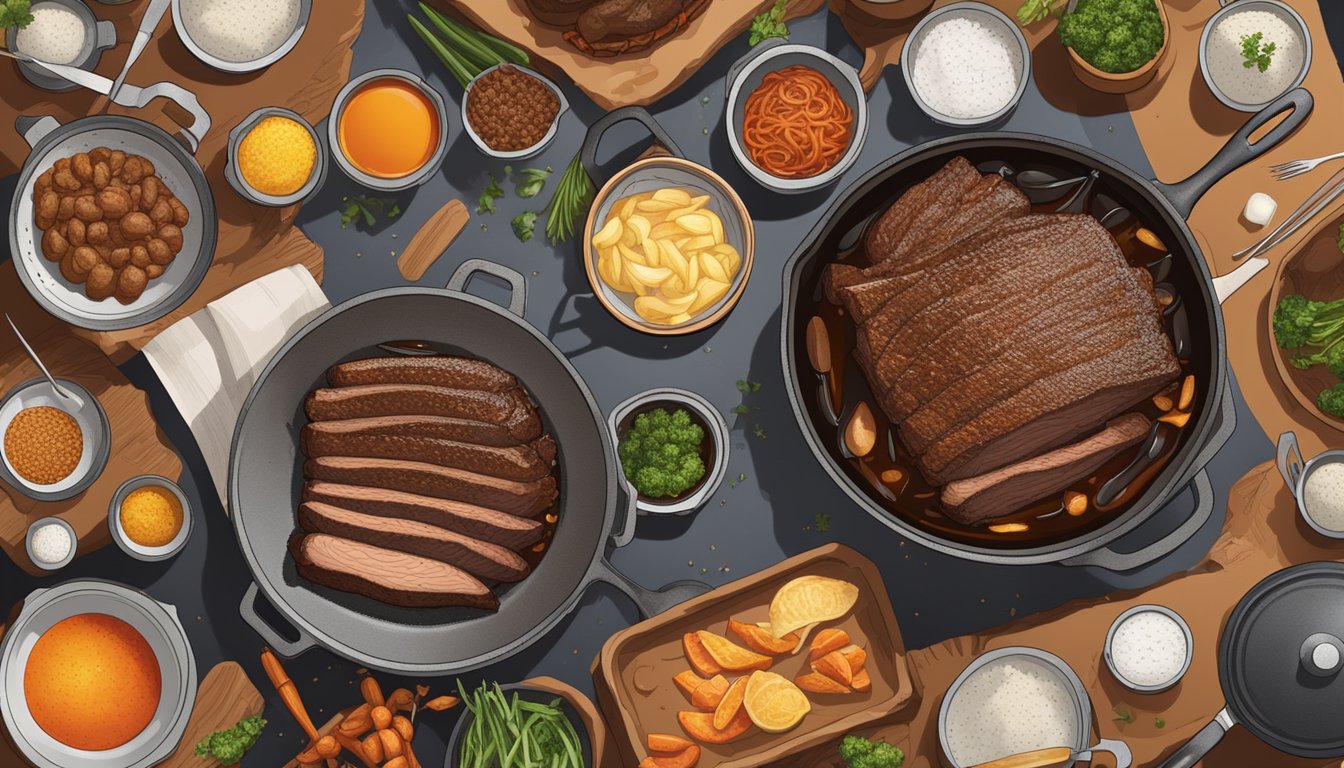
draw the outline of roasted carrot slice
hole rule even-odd
[[[810,693],[827,694],[839,694],[851,692],[849,688],[833,679],[818,672],[813,672],[798,676],[794,682],[801,689]]]
[[[680,736],[672,734],[651,733],[646,736],[647,747],[652,752],[667,754],[678,754],[693,746],[692,742]]]
[[[684,696],[690,699],[697,687],[705,680],[690,669],[677,674],[674,678],[674,683]]]
[[[729,632],[741,639],[753,650],[760,653],[778,655],[792,652],[799,642],[799,638],[797,632],[792,632],[781,638],[777,638],[764,629],[756,625],[743,623],[730,618],[728,625]]]
[[[728,690],[715,708],[713,722],[714,727],[719,730],[726,728],[743,704],[748,676],[743,676],[736,679],[730,686]]]
[[[742,647],[722,636],[702,630],[696,633],[701,644],[716,665],[726,670],[736,671],[765,670],[773,664],[771,658]]]
[[[837,628],[827,628],[818,633],[811,643],[809,653],[809,661],[814,661],[827,654],[845,647],[850,644],[850,639],[848,634],[845,630]]]
[[[649,756],[640,762],[639,768],[693,768],[698,762],[701,752],[700,747],[695,744],[691,744],[683,750],[675,754],[669,755]]]
[[[684,634],[683,639],[683,649],[687,660],[695,671],[702,677],[711,677],[722,671],[722,667],[718,664],[705,648],[697,634],[693,632]]]
[[[743,706],[724,729],[715,729],[713,723],[713,714],[705,712],[683,711],[678,712],[678,719],[681,726],[690,737],[699,742],[711,744],[720,744],[728,742],[744,734],[752,727],[752,722],[746,710]]]
[[[833,651],[812,662],[812,669],[848,687],[853,679],[853,670],[845,656],[841,651]]]
[[[854,690],[863,692],[871,689],[871,681],[869,673],[866,669],[861,669],[855,673],[851,684]]]
[[[851,644],[843,648],[839,651],[849,663],[851,670],[855,673],[864,668],[866,661],[866,651],[862,648],[856,645]]]
[[[691,702],[694,706],[708,710],[714,710],[729,688],[729,684],[726,678],[720,674],[702,683],[692,695]]]

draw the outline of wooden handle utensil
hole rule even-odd
[[[418,281],[433,263],[444,253],[467,224],[470,215],[463,201],[453,199],[447,203],[427,221],[413,237],[399,257],[397,262],[399,271],[404,278],[411,281]]]
[[[1073,750],[1067,747],[1052,747],[1008,756],[974,766],[974,768],[1046,768],[1068,764],[1074,755]]]

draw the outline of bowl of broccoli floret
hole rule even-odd
[[[720,412],[706,400],[693,392],[672,388],[658,388],[632,397],[615,408],[609,418],[609,425],[616,439],[622,474],[636,499],[638,512],[649,514],[688,514],[698,509],[714,493],[726,472],[728,453],[728,427]]]
[[[1058,25],[1059,39],[1068,50],[1071,68],[1080,81],[1094,90],[1116,94],[1131,92],[1145,85],[1154,78],[1168,45],[1168,22],[1161,0],[1071,0]]]
[[[1275,348],[1274,360],[1284,386],[1303,408],[1334,427],[1344,429],[1344,221],[1326,220],[1299,247],[1280,262],[1278,279],[1269,299],[1268,331]]]

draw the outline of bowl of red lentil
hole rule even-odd
[[[39,501],[58,501],[71,498],[85,491],[98,477],[106,466],[110,450],[110,426],[106,415],[94,394],[69,379],[58,379],[61,386],[76,396],[78,403],[55,391],[45,378],[34,378],[19,384],[0,401],[0,434],[4,438],[0,450],[0,479],[27,497]]]
[[[156,475],[140,475],[124,482],[113,495],[108,512],[109,529],[117,546],[133,558],[149,562],[160,561],[173,557],[184,548],[192,528],[191,510],[186,496],[177,484],[166,478]]]
[[[556,134],[560,116],[568,110],[568,103],[560,90],[554,83],[531,70],[506,63],[485,69],[467,85],[462,102],[462,119],[466,132],[481,151],[490,156],[502,159],[520,159],[533,156],[546,147]]]

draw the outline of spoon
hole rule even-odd
[[[1044,768],[1069,764],[1073,761],[1075,753],[1067,747],[1051,747],[1017,754],[1000,758],[973,766],[973,768]]]
[[[77,409],[81,409],[85,406],[83,400],[58,383],[20,332],[12,319],[5,312],[5,318],[26,351],[31,360],[37,365],[58,395],[71,401],[75,404]]]
[[[391,353],[406,356],[434,356],[442,354],[424,341],[410,340],[399,340],[377,344],[379,348]]]

